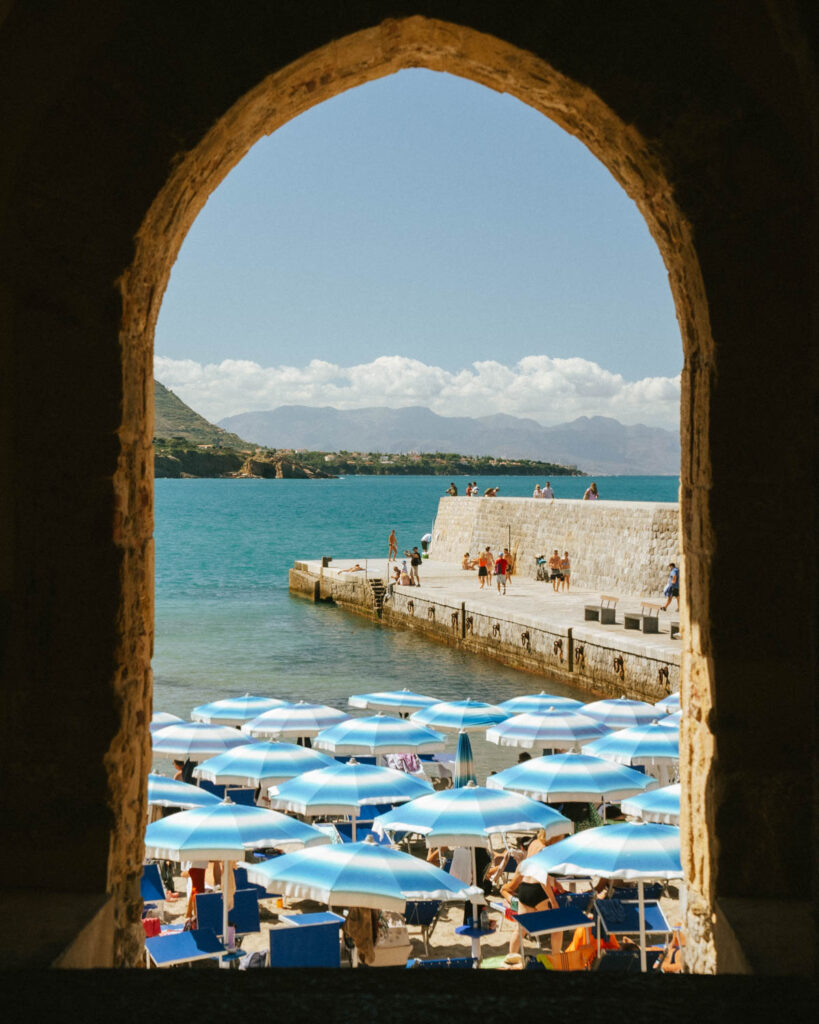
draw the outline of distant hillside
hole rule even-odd
[[[196,445],[208,444],[223,447],[254,450],[257,442],[249,442],[217,425],[211,423],[188,406],[170,390],[155,380],[154,385],[155,416],[154,431],[154,439],[164,439],[169,441],[173,438],[182,438]]]
[[[440,416],[425,407],[389,408],[377,407],[354,410],[340,410],[329,407],[282,406],[268,412],[249,412],[222,419],[220,426],[239,431],[256,442],[280,448],[364,452],[457,452],[467,455],[487,455],[499,458],[530,459],[577,466],[586,473],[649,475],[678,475],[680,466],[680,445],[677,433],[643,425],[625,425],[609,417],[582,417],[571,422],[546,428],[533,420],[501,414],[477,418]]]

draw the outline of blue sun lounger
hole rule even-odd
[[[229,919],[234,925],[236,937],[260,931],[260,918],[257,892],[253,889],[247,890],[236,890],[234,894],[234,905],[229,914]],[[200,928],[212,930],[216,936],[221,937],[223,922],[223,898],[220,892],[196,894],[196,905],[197,921]]]
[[[339,930],[344,923],[344,917],[333,913],[326,912],[297,915],[285,915],[280,918],[287,927],[273,928],[269,931],[270,967],[320,967],[335,968],[340,967],[340,941]]]
[[[200,929],[157,936],[145,939],[146,966],[171,967],[208,959],[220,959],[227,951],[211,929]]]

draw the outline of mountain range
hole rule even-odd
[[[589,474],[656,475],[678,475],[680,467],[680,441],[677,433],[640,424],[627,426],[609,417],[583,417],[561,424],[546,427],[531,419],[502,414],[479,417],[444,417],[422,406],[397,408],[373,407],[355,410],[287,405],[267,411],[246,412],[222,419],[218,425],[256,443],[274,448],[395,453],[404,452],[456,452],[462,454],[540,460],[575,466]]]

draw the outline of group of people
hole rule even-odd
[[[568,551],[564,551],[562,558],[559,554],[558,549],[554,549],[548,561],[548,565],[550,573],[550,578],[554,593],[564,589],[568,592],[570,589],[571,567],[571,562]]]
[[[468,496],[480,496],[481,493],[478,487],[477,481],[467,483],[465,494]],[[500,490],[499,486],[486,488],[483,492],[483,497],[496,497]],[[458,489],[455,483],[451,482],[446,492],[450,496],[458,496]]]
[[[469,552],[465,553],[462,560],[462,569],[470,571],[476,569],[478,574],[479,589],[491,589],[491,576],[494,576],[498,592],[505,595],[508,579],[512,571],[512,557],[508,548],[504,548],[497,558],[493,555],[491,549],[488,545],[476,558],[471,558]]]
[[[539,483],[535,485],[534,491],[532,496],[536,499],[545,499],[554,500],[555,496],[554,492],[551,486],[550,481],[546,481],[542,488]]]

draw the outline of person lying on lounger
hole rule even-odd
[[[367,571],[357,563],[352,567],[346,568],[338,571],[341,573],[346,572],[363,572]]]

